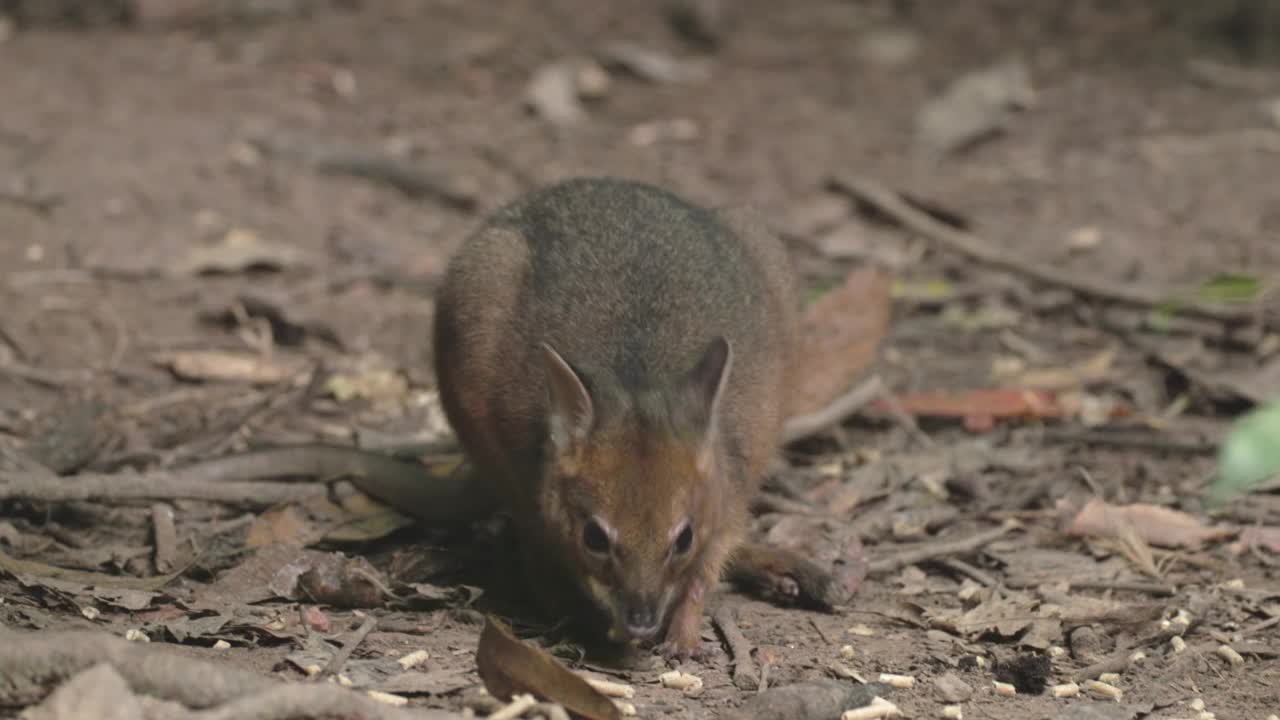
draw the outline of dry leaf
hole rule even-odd
[[[1053,393],[1043,391],[997,388],[950,392],[927,392],[898,396],[893,400],[907,414],[919,416],[963,419],[967,428],[974,431],[988,430],[993,427],[996,420],[1057,418],[1063,415],[1063,409]],[[882,413],[892,411],[891,404],[881,399],[870,406],[870,410]]]
[[[1071,535],[1084,536],[1123,537],[1127,528],[1132,527],[1138,537],[1152,545],[1169,548],[1196,548],[1206,542],[1225,538],[1237,533],[1233,528],[1207,526],[1194,517],[1184,512],[1149,504],[1135,504],[1116,507],[1098,498],[1092,498],[1071,520],[1067,530]]]
[[[1241,532],[1238,543],[1245,549],[1252,549],[1256,548],[1263,549],[1273,553],[1280,553],[1280,527],[1264,526],[1254,526],[1246,528]]]
[[[515,694],[528,693],[542,700],[562,705],[572,716],[589,720],[621,720],[620,712],[611,700],[592,687],[586,680],[570,671],[551,656],[520,641],[499,621],[489,616],[479,641],[476,660],[480,676],[491,695],[508,702]]]
[[[308,368],[305,361],[277,356],[267,356],[218,351],[176,351],[154,355],[154,361],[168,368],[180,379],[194,381],[240,382],[258,385],[268,385],[280,383],[300,374]]]
[[[986,601],[963,613],[955,614],[949,611],[940,611],[936,614],[930,612],[930,622],[932,626],[973,638],[992,632],[1007,638],[1017,635],[1038,619],[1031,611],[1037,602],[1025,594],[1016,593],[1005,596],[993,596]]]
[[[820,410],[846,390],[874,363],[889,323],[891,300],[891,278],[875,267],[864,267],[850,273],[842,286],[826,293],[807,306],[801,320],[801,335],[796,376],[798,385],[790,396],[788,416],[804,415]]]

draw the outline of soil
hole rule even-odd
[[[60,470],[167,466],[257,444],[316,440],[379,445],[439,439],[442,428],[429,360],[431,290],[453,249],[485,213],[533,186],[575,174],[615,174],[659,183],[704,204],[754,203],[785,232],[799,212],[831,200],[830,177],[850,171],[957,213],[992,244],[1032,261],[1124,285],[1191,287],[1220,272],[1280,277],[1280,130],[1262,108],[1280,96],[1280,70],[1248,69],[1259,82],[1238,87],[1205,81],[1187,68],[1196,57],[1232,62],[1225,49],[1165,22],[1154,2],[1107,10],[1082,1],[1051,10],[1006,0],[929,4],[816,0],[785,4],[746,0],[734,4],[723,44],[712,52],[690,48],[653,5],[562,0],[539,3],[390,0],[334,6],[277,21],[186,26],[19,27],[0,47],[0,446],[32,452],[46,442],[72,455]],[[867,418],[788,452],[793,482],[811,489],[833,465],[838,476],[887,458],[944,458],[895,485],[899,500],[865,500],[852,521],[872,562],[931,535],[955,540],[1016,514],[1028,529],[963,556],[967,564],[928,562],[868,577],[847,609],[828,613],[781,606],[725,589],[772,687],[847,671],[874,681],[882,672],[916,676],[916,686],[889,695],[909,717],[937,717],[943,702],[934,680],[953,672],[974,689],[966,717],[1066,717],[1104,700],[992,692],[992,670],[972,658],[1009,661],[1055,648],[1050,683],[1065,682],[1075,669],[1142,647],[1149,659],[1122,676],[1123,700],[1104,717],[1196,717],[1186,702],[1200,697],[1217,718],[1263,718],[1280,711],[1280,632],[1275,625],[1237,635],[1280,614],[1276,556],[1264,549],[1233,554],[1228,543],[1155,552],[1156,578],[1139,573],[1122,546],[1060,533],[1054,501],[1094,492],[1117,504],[1144,502],[1203,514],[1202,492],[1214,469],[1212,449],[1105,447],[1013,422],[980,436],[946,421],[912,428]],[[865,244],[853,261],[813,250],[823,229],[787,234],[810,284],[818,288],[872,255],[889,261],[899,282],[944,281],[974,296],[934,303],[898,299],[878,371],[896,393],[989,385],[994,364],[1020,353],[1044,365],[1062,366],[1117,347],[1106,382],[1140,417],[1160,417],[1186,390],[1184,412],[1161,427],[1201,440],[1217,438],[1243,399],[1171,368],[1167,356],[1141,350],[1103,327],[1104,307],[946,253],[897,229],[840,217]],[[108,503],[0,502],[0,548],[12,556],[106,572],[152,572],[146,518]],[[917,111],[962,74],[1016,56],[1030,69],[1036,97],[998,137],[942,158],[923,156],[914,131]],[[579,125],[558,128],[526,106],[526,86],[538,68],[622,40],[710,64],[705,82],[650,82],[619,71]],[[219,349],[259,352],[274,342],[273,357],[301,357],[350,378],[387,368],[408,382],[390,402],[300,399],[296,383],[188,382],[160,361],[166,352]],[[396,631],[374,631],[353,656],[368,659],[427,649],[433,672],[455,670],[474,687],[475,615],[455,606],[406,614]],[[408,161],[474,200],[474,206],[403,193],[370,179],[325,172],[253,145],[255,137],[327,150],[358,148]],[[706,621],[710,660],[682,665],[706,684],[691,695],[660,687],[655,672],[634,671],[640,717],[711,718],[751,696],[730,682],[730,659]],[[302,676],[282,659],[295,649],[296,604],[255,605],[288,620],[284,631],[243,633],[228,651],[195,636],[181,652],[288,677]],[[1039,645],[993,618],[952,622],[974,604],[1015,621],[1030,597],[1083,613],[1073,597],[1115,604],[1123,618],[1069,622]],[[0,571],[0,627],[49,629],[87,626],[78,608]],[[230,236],[256,238],[268,267],[193,274],[186,262]],[[223,318],[247,294],[283,310],[308,337],[300,345],[252,320]],[[907,29],[920,43],[902,65],[869,59],[867,43],[890,26]],[[1175,653],[1153,619],[1131,615],[1155,603],[1161,618],[1191,612],[1186,651]],[[127,611],[112,605],[92,623],[117,634],[182,610]],[[1218,340],[1196,345],[1212,374],[1261,358]],[[977,440],[1021,457],[1022,471],[955,462]],[[179,538],[240,512],[180,501]],[[1280,522],[1280,503],[1265,494],[1224,520],[1271,527]],[[691,120],[693,138],[639,143],[637,126]],[[969,330],[948,319],[947,306],[978,316],[1014,307],[1017,320]],[[466,692],[416,695],[413,703],[459,709]],[[1215,654],[1223,643],[1253,643],[1240,669]],[[943,499],[923,491],[918,478],[935,473],[952,492]],[[237,560],[200,561],[194,587]],[[336,634],[360,623],[349,610],[328,609]],[[1066,577],[1102,582],[1064,594],[1052,584]],[[974,571],[997,583],[963,600]],[[897,528],[934,512],[923,537]],[[1170,596],[1124,584],[1171,585]]]

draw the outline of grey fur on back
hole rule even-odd
[[[728,338],[734,355],[722,407],[726,440],[749,456],[742,472],[757,476],[774,450],[791,338],[793,291],[785,250],[750,214],[699,208],[666,191],[642,183],[607,178],[578,178],[536,190],[495,213],[460,248],[451,261],[437,299],[435,338],[437,370],[443,404],[468,454],[511,482],[526,471],[539,446],[546,406],[545,376],[535,351],[539,342],[548,342],[584,377],[604,422],[624,411],[646,411],[632,403],[638,392],[668,388],[694,366],[716,335]]]
[[[707,210],[689,204],[672,194],[644,184],[612,179],[575,179],[546,188],[503,210],[492,222],[520,230],[531,247],[528,275],[519,300],[520,312],[527,317],[521,329],[540,335],[527,340],[551,342],[570,362],[596,370],[608,369],[625,388],[639,388],[689,370],[714,336],[724,333],[735,346],[764,331],[766,291],[743,245]]]

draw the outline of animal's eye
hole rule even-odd
[[[607,555],[610,550],[610,542],[608,534],[599,521],[593,518],[589,520],[584,527],[582,541],[584,546],[589,552],[599,555]]]
[[[676,554],[681,555],[686,554],[691,548],[693,541],[693,533],[691,525],[686,524],[677,536],[674,543],[674,549]]]

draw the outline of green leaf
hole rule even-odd
[[[1218,462],[1218,476],[1208,493],[1211,504],[1220,504],[1251,490],[1273,477],[1280,475],[1280,399],[1237,420],[1222,442]]]
[[[1223,273],[1213,277],[1201,285],[1197,292],[1197,297],[1203,302],[1226,304],[1252,302],[1258,298],[1264,287],[1263,281],[1254,276],[1237,273]]]

